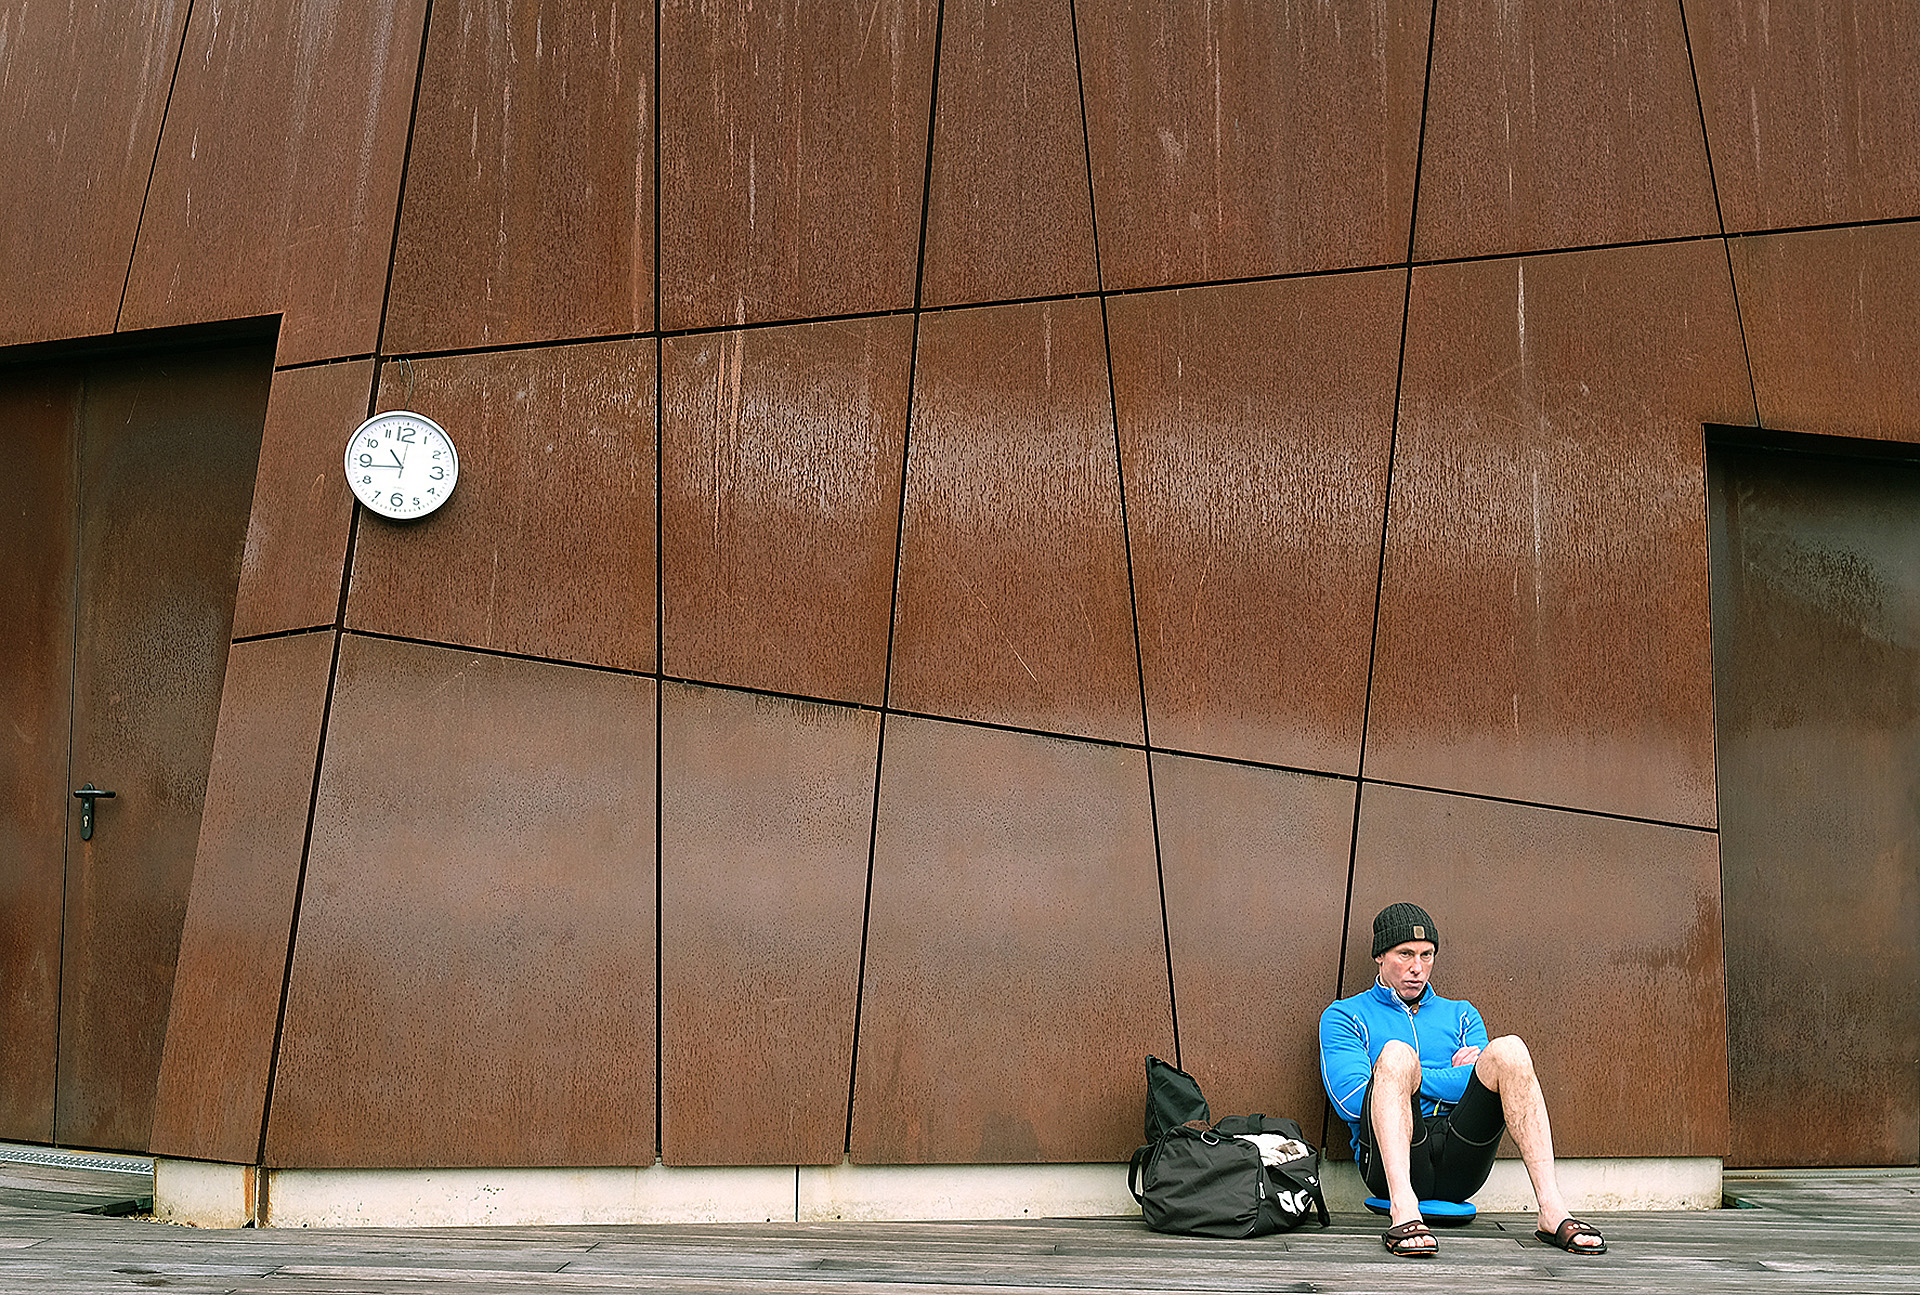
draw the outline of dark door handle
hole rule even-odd
[[[95,802],[98,798],[112,798],[117,794],[113,791],[96,789],[90,781],[81,789],[73,791],[72,795],[82,801],[81,822],[81,840],[90,840],[93,834]]]

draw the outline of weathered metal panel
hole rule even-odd
[[[937,105],[927,220],[923,299],[930,306],[1090,292],[1098,287],[1073,19],[1069,0],[1019,4],[956,0],[943,6]]]
[[[1781,5],[1762,0],[1718,0],[1686,6],[1690,47],[1726,227],[1735,231],[1909,217],[1920,210],[1920,76],[1920,10],[1904,0],[1844,0],[1823,4]]]
[[[1351,774],[1358,771],[1405,284],[1403,271],[1117,297],[1110,302],[1110,331],[1149,728],[1155,746]]]
[[[1712,832],[1368,784],[1362,794],[1353,876],[1343,993],[1360,992],[1377,972],[1370,956],[1372,919],[1387,904],[1405,900],[1427,908],[1439,932],[1434,991],[1474,1002],[1493,1037],[1517,1033],[1532,1054],[1549,1108],[1555,1154],[1576,1157],[1723,1156],[1728,1138],[1727,1057],[1717,840]]]
[[[1430,10],[1426,5],[1279,5],[1248,0],[1202,5],[1166,0],[1147,5],[1118,0],[1076,5],[1094,198],[1104,287],[1129,288],[1391,263],[1406,256],[1427,57]]]
[[[461,458],[460,484],[445,505],[419,522],[394,522],[364,512],[356,535],[347,623],[353,629],[625,669],[653,670],[656,663],[655,459],[655,343],[650,340],[479,354],[383,365],[378,407],[414,409],[446,427]]]
[[[1105,345],[1097,300],[966,310],[925,317],[921,323],[909,449],[890,702],[901,709],[1051,731],[1139,742],[1142,716]]]
[[[1920,295],[1920,225],[1900,224],[1737,239],[1728,242],[1762,425],[1806,433],[1920,442],[1920,321],[1911,305]]]
[[[860,1163],[1116,1162],[1140,1140],[1142,1056],[1169,1056],[1174,1041],[1144,752],[897,716],[885,733],[853,1108],[851,1158]]]
[[[607,0],[558,0],[516,5],[507,0],[459,0],[433,9],[382,349],[388,353],[551,340],[650,331],[654,320],[654,6]]]
[[[665,669],[674,676],[875,705],[884,699],[914,323],[901,317],[670,338],[663,346],[662,511]]]
[[[274,1166],[511,1166],[648,1165],[654,1156],[655,683],[647,678],[350,635],[341,644],[268,1131],[267,1161]]]
[[[1444,258],[1718,234],[1720,230],[1681,8],[1669,0],[1623,0],[1603,6],[1498,5],[1448,0],[1438,6],[1421,159],[1416,259]]]
[[[1714,823],[1702,423],[1752,423],[1752,401],[1724,255],[1717,243],[1697,243],[1415,269],[1365,765],[1367,774],[1399,782],[1702,825]]]
[[[1152,757],[1157,827],[1182,1066],[1198,1079],[1215,1114],[1266,1112],[1293,1116],[1316,1138],[1324,1099],[1316,1048],[1318,1018],[1338,985],[1341,934],[1355,807],[1354,783],[1340,780],[1157,753]]]
[[[884,0],[874,5],[814,4],[799,0],[666,0],[661,9],[661,224],[662,326],[672,330],[898,309],[913,305],[925,180],[937,7],[933,0]]]
[[[315,767],[336,635],[326,631],[236,644],[230,650],[160,1068],[151,1147],[156,1154],[233,1163],[256,1163],[314,782]]]
[[[338,619],[354,500],[342,473],[342,452],[352,432],[366,417],[373,379],[372,360],[280,371],[273,378],[239,584],[234,627],[236,637],[331,625]]]
[[[115,326],[188,9],[187,0],[136,0],[113,5],[9,5],[0,55],[0,185],[0,249],[5,249],[5,288],[0,293],[0,345],[109,333]]]
[[[147,195],[119,326],[141,328],[286,312],[279,336],[280,363],[367,354],[375,349],[387,278],[427,0],[371,0],[354,8],[350,22],[336,0],[251,1],[243,4],[194,5]]]
[[[839,1164],[844,1155],[879,725],[876,712],[669,683],[662,694],[661,793],[662,1147],[668,1164]]]

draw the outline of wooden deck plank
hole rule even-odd
[[[0,1207],[65,1213],[93,1212],[125,1215],[151,1208],[153,1190],[151,1173],[133,1173],[120,1171],[0,1161]]]
[[[1920,1228],[1913,1220],[1920,1175],[1738,1178],[1737,1191],[1759,1208],[1680,1214],[1594,1215],[1611,1242],[1606,1257],[1569,1257],[1536,1242],[1528,1215],[1486,1215],[1466,1229],[1441,1231],[1441,1257],[1429,1262],[1394,1259],[1379,1246],[1380,1219],[1340,1216],[1333,1227],[1244,1242],[1166,1237],[1146,1231],[1137,1219],[888,1224],[818,1223],[500,1229],[203,1231],[132,1220],[0,1207],[0,1294],[153,1290],[247,1292],[251,1295],[364,1295],[397,1291],[442,1295],[485,1291],[578,1295],[644,1290],[661,1295],[719,1295],[751,1290],[779,1295],[1123,1295],[1317,1291],[1339,1295],[1420,1290],[1463,1295],[1537,1295],[1543,1282],[1582,1292],[1672,1291],[1684,1295],[1766,1295],[1781,1292],[1911,1295],[1920,1288]]]

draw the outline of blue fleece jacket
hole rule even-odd
[[[1367,990],[1332,1003],[1320,1017],[1320,1054],[1323,1082],[1332,1103],[1352,1129],[1357,1150],[1362,1102],[1373,1065],[1387,1041],[1398,1039],[1414,1047],[1421,1064],[1420,1108],[1423,1115],[1441,1114],[1462,1099],[1473,1065],[1452,1066],[1451,1057],[1463,1046],[1485,1047],[1489,1036],[1479,1012],[1467,1001],[1441,998],[1429,984],[1411,1010],[1394,992],[1376,981]]]

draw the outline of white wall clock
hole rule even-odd
[[[345,456],[345,469],[352,492],[368,508],[388,518],[405,520],[421,518],[445,503],[458,479],[458,458],[449,434],[431,419],[410,411],[396,410],[374,415],[358,427],[349,441]]]

